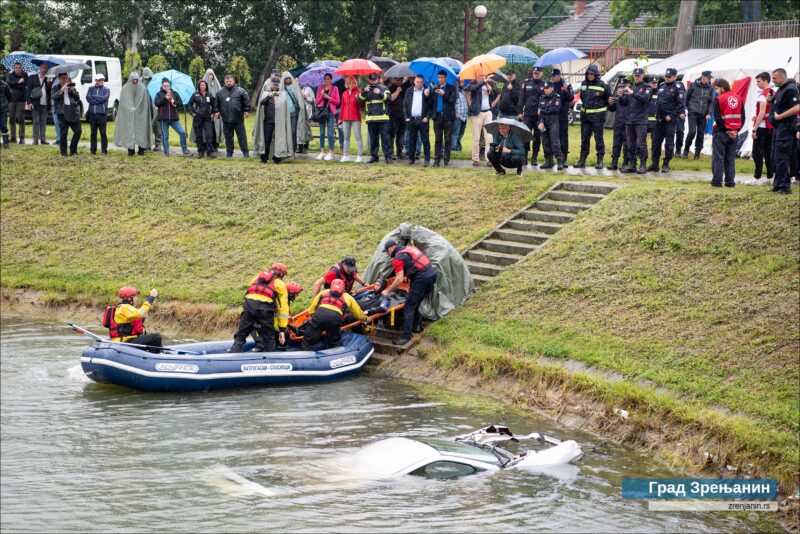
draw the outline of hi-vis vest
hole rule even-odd
[[[724,122],[726,130],[740,131],[742,125],[741,113],[742,107],[742,103],[739,97],[730,90],[718,96],[717,98],[720,110],[721,118]]]
[[[256,280],[247,290],[246,294],[258,294],[274,300],[275,292],[274,283],[277,276],[273,271],[263,271]]]

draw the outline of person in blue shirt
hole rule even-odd
[[[91,154],[95,155],[97,150],[97,135],[99,130],[101,141],[101,152],[103,155],[107,154],[108,141],[107,136],[107,116],[108,104],[110,96],[110,90],[104,86],[105,78],[103,74],[98,73],[95,77],[95,85],[88,89],[86,97],[89,107],[87,111],[87,120],[90,126],[90,150]]]

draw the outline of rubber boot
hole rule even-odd
[[[607,165],[607,170],[618,170],[618,158],[612,158],[611,163],[608,167]]]
[[[575,168],[585,168],[586,166],[585,162],[587,155],[582,153],[581,154],[577,163],[572,166]]]
[[[598,154],[597,157],[597,162],[594,168],[599,170],[604,168],[603,167],[604,154]]]
[[[566,164],[566,155],[562,155],[562,156],[558,161],[557,169],[559,170],[563,170],[565,168]]]
[[[238,353],[242,352],[242,350],[243,346],[241,345],[235,344],[231,346],[231,347],[228,351],[228,353]]]
[[[540,167],[540,169],[551,169],[553,168],[552,157],[550,156],[545,156],[545,160],[543,164]]]
[[[688,161],[689,150],[687,149],[683,151],[682,156],[679,156],[683,158],[681,159],[687,159]]]
[[[646,172],[658,172],[659,170],[659,161],[657,160],[653,160],[650,165],[646,168]]]
[[[669,164],[669,160],[665,160],[661,168],[661,173],[669,173],[670,171]]]
[[[625,162],[620,170],[621,173],[627,174],[636,173],[636,159],[630,159]]]
[[[9,147],[9,138],[8,134],[6,134],[2,136],[2,144],[3,148],[8,149]]]
[[[700,160],[700,152],[698,151],[697,150],[694,154],[694,160]],[[687,154],[687,158],[688,160],[688,156]]]
[[[646,160],[642,159],[639,167],[636,171],[637,174],[645,174],[647,171],[646,164]]]

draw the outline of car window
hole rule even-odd
[[[412,475],[438,479],[450,479],[473,474],[478,470],[470,465],[449,461],[437,461],[429,464],[418,469],[411,473]]]
[[[108,70],[107,66],[107,62],[103,61],[95,61],[95,77],[98,74],[102,74],[106,80],[109,80]]]
[[[93,80],[92,79],[92,71],[91,67],[83,70],[81,76],[81,84],[83,85],[88,84],[92,84]],[[91,62],[87,62],[88,65]]]
[[[420,441],[434,448],[440,452],[449,456],[456,456],[488,463],[499,464],[499,461],[495,455],[490,452],[474,446],[451,440],[425,438]]]

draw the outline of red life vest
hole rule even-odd
[[[102,321],[102,325],[109,329],[109,335],[111,339],[142,335],[144,333],[143,320],[142,318],[135,319],[128,323],[117,323],[115,320],[115,315],[118,305],[107,307],[104,313]]]
[[[344,269],[341,262],[336,265],[331,266],[329,270],[334,272],[336,274],[336,278],[343,280],[345,284],[345,291],[352,294],[352,289],[355,282],[355,271],[347,274]],[[330,283],[325,282],[324,286],[327,290],[330,288]]]
[[[754,123],[754,128],[759,128],[759,124],[755,124],[756,117],[761,111],[761,106],[765,106],[764,124],[767,129],[773,129],[774,127],[769,119],[769,117],[771,106],[771,102],[758,102],[757,100],[756,105],[755,115],[753,119]],[[767,97],[773,92],[769,87],[762,91],[761,96]]]
[[[717,98],[720,110],[720,117],[724,122],[726,130],[732,130],[738,132],[742,126],[742,121],[741,117],[742,105],[741,99],[732,91],[728,91],[718,96]]]
[[[431,263],[428,257],[417,248],[412,246],[405,246],[395,255],[403,254],[407,254],[411,260],[413,268],[411,272],[404,273],[410,276],[421,272],[431,266]]]
[[[275,291],[274,284],[277,277],[276,273],[270,270],[261,272],[258,277],[250,287],[247,290],[246,294],[258,294],[274,300]]]
[[[324,305],[323,304],[334,307],[338,309],[343,316],[347,307],[343,294],[334,295],[330,290],[326,294],[321,297],[320,301],[320,305]]]

